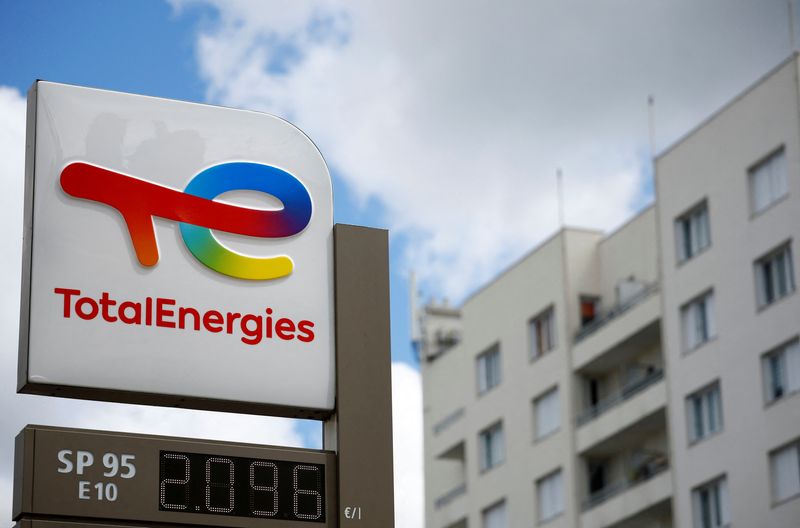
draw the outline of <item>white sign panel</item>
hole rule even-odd
[[[167,396],[329,411],[334,405],[332,193],[330,176],[320,152],[304,134],[286,121],[265,114],[57,84],[39,81],[30,95],[26,202],[26,278],[23,289],[20,389],[37,393],[49,386]]]

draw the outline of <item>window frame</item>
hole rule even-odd
[[[764,402],[765,408],[776,404],[800,393],[800,384],[794,389],[789,387],[787,359],[787,355],[792,347],[798,347],[796,354],[800,354],[800,336],[796,335],[761,354],[760,359],[760,363],[762,371],[762,378]],[[773,377],[774,373],[772,359],[777,356],[782,357],[783,362],[782,371],[783,375],[781,381],[785,385],[780,389],[783,391],[781,395],[776,397],[771,397],[770,388],[773,384]]]
[[[782,300],[792,295],[797,289],[797,282],[794,263],[794,255],[792,249],[792,239],[788,239],[768,251],[753,261],[753,267],[756,303],[757,311],[762,311],[776,304]],[[772,283],[772,299],[766,302],[766,296],[764,274],[763,266],[768,262],[774,266],[781,254],[786,259],[784,265],[784,274],[789,273],[782,278],[786,281],[787,290],[781,295],[777,296],[777,285]]]
[[[711,226],[709,201],[707,197],[703,197],[700,201],[696,203],[677,216],[673,221],[675,241],[675,256],[677,265],[682,265],[704,253],[712,246]],[[704,211],[706,244],[699,248],[693,253],[683,253],[686,246],[686,240],[683,226],[685,222],[689,222],[689,232],[690,236],[694,233],[691,222],[693,218]]]
[[[690,393],[685,398],[686,420],[687,428],[688,444],[690,447],[696,445],[722,433],[725,429],[725,424],[722,399],[721,383],[719,378]],[[715,391],[718,393],[716,399],[718,406],[714,417],[717,421],[717,429],[711,430],[709,426],[709,408],[707,402],[707,395]],[[697,423],[697,398],[701,398],[701,405],[700,416],[702,419],[703,434],[698,436],[696,427]]]
[[[763,214],[787,198],[790,194],[789,183],[788,164],[786,156],[786,151],[785,144],[781,144],[769,152],[747,168],[747,176],[748,201],[750,216],[751,220]],[[755,205],[754,176],[758,170],[764,167],[779,156],[783,156],[785,185],[786,187],[785,192],[781,195],[774,197],[760,209],[756,209]]]
[[[502,506],[507,526],[508,517],[507,504],[505,497],[500,499],[481,509],[481,528],[486,528],[486,517],[489,512],[498,508]]]
[[[563,467],[558,467],[536,479],[534,483],[536,512],[536,519],[537,525],[542,525],[552,521],[562,515],[563,515],[566,509],[566,503],[564,477]],[[556,511],[546,518],[542,518],[541,496],[540,491],[542,483],[555,477],[559,477],[561,502],[558,511]]]
[[[688,354],[702,347],[715,339],[718,335],[716,318],[716,296],[714,287],[710,287],[692,298],[680,306],[681,342],[683,354]],[[703,340],[692,344],[688,344],[688,338],[685,315],[686,311],[703,301],[703,317],[704,321],[703,325],[705,335]],[[711,300],[710,318],[709,313],[708,302],[710,298]],[[697,323],[693,319],[692,324]]]
[[[543,357],[556,349],[558,345],[555,306],[554,304],[551,304],[529,319],[527,327],[528,335],[528,358],[531,363]],[[544,350],[537,350],[534,355],[534,346],[539,344],[533,340],[533,327],[539,320],[544,320],[548,326],[549,347]]]
[[[534,442],[538,442],[556,434],[560,431],[562,424],[562,419],[560,393],[558,383],[533,398],[532,402],[533,408],[533,416]],[[539,413],[538,404],[551,394],[555,394],[557,411],[557,423],[554,428],[544,433],[540,433],[538,425],[539,417]]]
[[[506,450],[503,420],[499,419],[482,429],[478,433],[478,464],[481,475],[504,464],[506,457]],[[499,430],[501,440],[500,459],[495,461],[489,458],[492,451],[491,440],[485,443],[484,438],[490,438],[490,435],[496,434]]]
[[[500,342],[498,341],[493,344],[477,355],[475,357],[476,389],[478,396],[482,396],[490,392],[502,383],[502,362]],[[492,377],[489,367],[491,356],[496,356],[496,368],[493,372],[497,375]],[[485,385],[482,383],[485,379]],[[483,367],[480,365],[484,363]]]
[[[723,473],[692,488],[690,494],[692,514],[692,522],[693,528],[707,528],[700,523],[699,524],[697,515],[698,511],[697,506],[698,495],[701,491],[716,488],[717,505],[720,511],[720,516],[719,523],[708,528],[721,528],[731,526],[730,497],[728,486],[727,474]],[[724,502],[723,496],[721,484],[724,485]],[[723,501],[727,510],[723,511]],[[727,518],[727,522],[722,521]]]
[[[796,492],[781,499],[776,499],[775,476],[773,470],[773,457],[779,453],[789,449],[794,448],[797,452],[798,461],[800,462],[800,437],[795,439],[770,450],[767,454],[767,459],[770,484],[770,501],[773,508],[800,498],[800,486]],[[798,479],[800,479],[800,463],[798,463],[797,472],[798,470]]]

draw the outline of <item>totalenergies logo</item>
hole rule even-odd
[[[228,249],[216,240],[210,229],[262,238],[281,238],[295,235],[306,229],[312,214],[312,201],[307,189],[297,178],[277,167],[249,162],[229,162],[209,167],[193,177],[183,192],[164,186],[84,162],[74,162],[64,168],[60,177],[62,189],[71,196],[103,203],[117,210],[125,220],[139,264],[153,267],[159,259],[153,216],[179,222],[182,238],[190,252],[204,265],[222,274],[237,278],[253,280],[268,280],[287,276],[292,273],[294,264],[290,256],[282,255],[262,258],[247,256]],[[282,210],[266,210],[254,209],[213,201],[218,195],[235,190],[261,191],[276,197],[284,204]]]

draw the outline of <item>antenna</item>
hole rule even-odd
[[[656,143],[655,120],[655,101],[654,97],[651,93],[648,97],[648,116],[649,138],[650,160],[650,181],[653,197],[652,199],[655,200],[656,188]]]
[[[655,119],[654,108],[655,104],[654,97],[652,94],[648,96],[648,115],[649,137],[650,156],[653,160],[656,154],[655,149]]]
[[[557,168],[556,171],[557,186],[558,204],[558,211],[559,229],[564,228],[564,208],[563,185],[563,174],[561,168]]]
[[[794,0],[787,0],[788,16],[789,29],[790,47],[790,52],[794,52],[796,49],[796,45],[794,11],[793,6]]]
[[[419,308],[419,293],[417,285],[416,273],[412,270],[409,274],[409,303],[411,322],[410,320],[411,332],[411,341],[418,355],[420,345],[421,347],[422,337]]]

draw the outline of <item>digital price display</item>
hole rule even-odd
[[[83,526],[112,521],[118,525],[191,527],[252,528],[280,528],[325,527],[338,525],[337,469],[336,455],[329,451],[180,438],[37,426],[26,426],[17,438],[16,450],[14,520],[37,518],[64,518],[81,520]]]
[[[161,451],[159,466],[159,509],[163,511],[176,511],[234,516],[269,518],[299,521],[325,522],[325,466],[321,464],[288,462],[284,461],[177,452]]]

